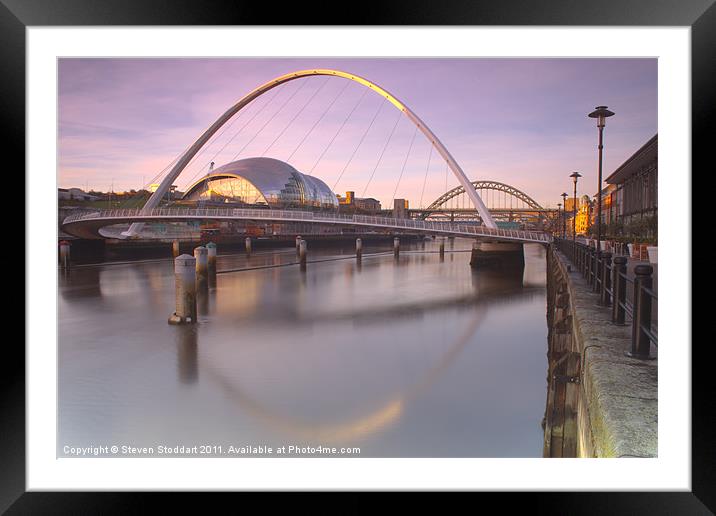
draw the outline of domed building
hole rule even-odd
[[[322,180],[300,172],[286,162],[271,158],[257,157],[235,161],[217,168],[190,186],[182,198],[183,201],[225,203],[253,206],[265,206],[276,209],[326,209],[337,210],[339,204],[336,196]]]

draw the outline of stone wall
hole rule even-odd
[[[578,272],[572,271],[569,260],[551,245],[547,254],[547,287],[548,357],[549,366],[547,403],[544,422],[545,434],[544,457],[656,457],[658,452],[657,439],[657,373],[658,359],[645,361],[626,357],[623,352],[631,347],[631,326],[619,326],[611,323],[611,310],[598,304],[598,297]]]

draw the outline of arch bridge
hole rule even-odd
[[[261,85],[243,97],[225,112],[178,157],[171,168],[142,208],[137,210],[111,210],[69,216],[63,223],[62,229],[68,233],[85,238],[137,238],[141,236],[143,224],[148,221],[178,221],[215,220],[259,221],[279,223],[302,222],[369,228],[381,230],[397,230],[428,234],[435,234],[520,242],[549,242],[552,238],[545,233],[499,229],[477,189],[444,145],[432,131],[411,109],[382,87],[360,76],[343,71],[327,69],[308,69],[294,72],[277,77]],[[336,77],[355,82],[379,95],[402,113],[428,140],[457,179],[461,186],[441,197],[448,199],[463,192],[481,220],[482,225],[355,215],[346,217],[335,213],[328,214],[298,211],[235,209],[191,209],[159,208],[160,202],[177,178],[215,134],[240,111],[261,95],[284,83],[313,76],[323,76]],[[119,233],[111,233],[111,229],[105,227],[129,223],[129,228]],[[498,183],[490,182],[493,190]]]
[[[490,180],[477,180],[471,182],[472,187],[484,201],[494,219],[507,220],[542,220],[554,217],[558,210],[543,207],[527,194],[517,188],[502,182]],[[419,220],[440,220],[448,217],[452,222],[456,219],[467,220],[480,219],[479,213],[470,207],[466,207],[464,202],[460,203],[460,199],[466,192],[464,186],[460,185],[442,194],[426,208],[411,210],[412,214]]]
[[[372,230],[397,231],[416,234],[463,237],[481,240],[547,244],[551,242],[551,235],[540,231],[529,231],[493,228],[472,224],[415,220],[363,215],[341,215],[337,213],[327,213],[292,210],[209,208],[186,209],[180,208],[156,208],[151,210],[139,209],[119,209],[77,214],[67,217],[62,224],[62,230],[78,237],[91,239],[106,238],[118,238],[118,232],[112,233],[112,229],[103,229],[109,226],[155,222],[186,222],[198,220],[227,221],[243,221],[277,223],[308,223],[330,225]]]
[[[146,203],[142,209],[145,214],[158,207],[163,197],[177,178],[188,165],[192,159],[209,141],[213,135],[241,110],[257,98],[280,85],[295,80],[316,76],[331,76],[349,80],[359,84],[383,97],[406,116],[429,141],[461,184],[467,188],[467,193],[472,204],[479,213],[484,224],[489,228],[497,227],[487,208],[475,190],[469,188],[469,179],[445,146],[426,124],[406,105],[389,92],[375,83],[355,74],[343,71],[330,69],[309,69],[294,72],[280,76],[261,85],[243,97],[216,120],[181,156]],[[122,236],[129,237],[137,236],[142,225],[133,224]]]

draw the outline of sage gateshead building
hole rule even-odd
[[[275,209],[337,210],[339,206],[337,197],[323,181],[317,178],[300,172],[286,162],[271,158],[257,157],[244,159],[232,162],[215,169],[205,176],[188,187],[182,198],[183,202],[239,205],[249,207],[265,207]]]

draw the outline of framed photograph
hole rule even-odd
[[[704,155],[713,106],[716,10],[708,0],[652,5],[648,2],[603,5],[597,14],[588,4],[416,6],[374,18],[336,13],[319,27],[306,11],[274,13],[179,1],[161,12],[152,4],[57,2],[4,2],[0,9],[8,149],[25,148],[27,341],[4,380],[3,457],[7,472],[1,507],[19,513],[78,509],[72,491],[434,490],[449,491],[532,491],[563,512],[632,512],[669,513],[714,510],[712,460],[704,351],[691,346],[691,171]],[[82,508],[105,509],[110,500],[82,497]]]

